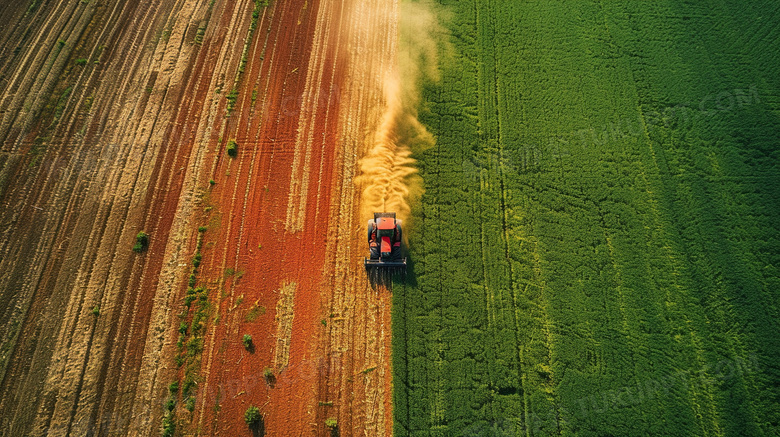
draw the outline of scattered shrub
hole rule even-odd
[[[244,345],[245,349],[250,350],[252,347],[253,343],[252,336],[249,334],[244,334],[242,341],[243,345]]]
[[[237,146],[238,146],[235,140],[229,140],[227,146],[226,150],[228,155],[231,157],[235,158],[237,155]]]
[[[257,426],[261,423],[263,419],[258,407],[254,406],[250,406],[245,412],[244,417],[245,422],[249,427],[253,427]]]
[[[272,384],[275,382],[275,376],[272,368],[268,367],[267,366],[264,370],[264,378],[267,384]]]
[[[139,253],[147,250],[149,242],[149,236],[144,232],[142,231],[137,234],[136,239],[136,243],[133,247],[133,251]]]

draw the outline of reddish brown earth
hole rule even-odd
[[[251,404],[262,412],[266,435],[324,435],[328,417],[337,419],[339,436],[392,434],[389,291],[369,286],[361,264],[365,249],[359,191],[352,180],[383,112],[382,79],[395,66],[396,3],[350,0],[276,0],[258,10],[255,29],[251,30],[253,1],[142,1],[94,0],[79,2],[36,0],[0,6],[0,224],[0,435],[160,435],[171,382],[179,382],[173,414],[177,435],[251,435],[243,414]],[[184,303],[194,255],[199,251],[203,257],[194,280],[207,291],[200,334],[193,333],[197,302],[187,311]],[[151,236],[148,250],[138,255],[129,249],[141,229]],[[180,323],[188,324],[183,341],[200,338],[202,348],[178,346]],[[182,387],[189,378],[195,384],[189,404]],[[225,153],[229,139],[239,144],[235,158]],[[243,334],[252,335],[253,349],[242,345]]]

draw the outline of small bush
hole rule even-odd
[[[174,394],[178,393],[179,387],[179,381],[173,381],[169,386],[169,393],[172,395],[176,395]]]
[[[326,427],[333,429],[337,428],[338,425],[337,420],[337,419],[332,417],[327,419],[326,418],[325,423]]]
[[[227,154],[231,157],[235,158],[237,155],[237,148],[238,146],[235,140],[229,140],[227,146]]]
[[[245,412],[244,419],[247,425],[251,427],[256,426],[260,424],[262,420],[262,416],[260,412],[258,407],[254,406],[250,406]]]
[[[203,233],[207,231],[207,227],[203,226],[201,226],[198,228],[198,232]]]
[[[133,247],[133,251],[139,253],[144,251],[148,248],[149,240],[149,236],[144,232],[142,231],[137,234],[136,239],[136,243]]]
[[[87,64],[87,59],[83,58],[78,58],[80,59],[76,59],[75,62],[76,65],[80,65],[82,66]]]
[[[249,334],[244,334],[242,341],[243,345],[244,345],[245,349],[250,350],[252,347],[252,336]]]
[[[275,381],[275,376],[272,368],[266,367],[264,370],[264,377],[267,384],[273,384]]]
[[[96,305],[92,310],[92,314],[95,316],[99,316],[100,312],[100,310],[99,306]]]
[[[185,408],[189,411],[191,412],[194,411],[195,407],[195,398],[193,397],[189,397],[185,402]]]
[[[175,407],[176,402],[174,398],[172,397],[170,397],[166,400],[165,407],[167,411],[172,411]]]
[[[142,243],[140,244],[147,245],[148,243],[148,234],[142,231],[137,234],[137,242]]]
[[[180,326],[178,331],[183,335],[186,335],[188,328],[188,326],[186,322],[182,322],[181,321]]]
[[[192,262],[194,267],[199,267],[202,257],[201,253],[196,253],[194,257]]]

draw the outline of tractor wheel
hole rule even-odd
[[[369,219],[367,225],[367,239],[370,243],[372,233],[373,233],[375,227],[375,223],[373,219]]]
[[[370,245],[371,242],[371,238],[376,226],[374,219],[369,219],[367,225],[367,240]],[[374,260],[379,259],[380,254],[379,253],[379,245],[374,245],[373,247],[369,245],[370,259]]]
[[[393,245],[391,254],[391,258],[396,261],[401,259],[402,255],[402,231],[401,221],[397,219],[396,224],[396,229],[394,243],[401,243],[401,245],[397,246]]]

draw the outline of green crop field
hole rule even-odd
[[[780,24],[780,4],[775,1],[457,1],[440,1],[442,32],[452,49],[442,60],[440,81],[426,85],[420,118],[437,139],[436,146],[416,155],[426,193],[413,207],[409,230],[410,268],[405,281],[397,283],[393,292],[393,367],[395,434],[420,436],[559,435],[600,436],[755,436],[780,434]]]

